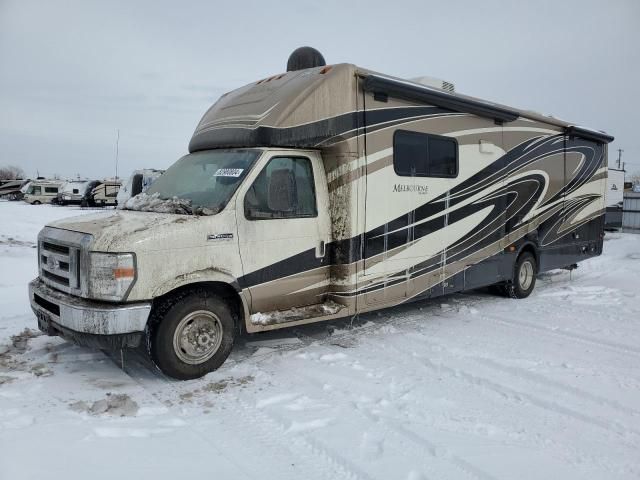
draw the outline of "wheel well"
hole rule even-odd
[[[241,297],[232,285],[222,282],[199,282],[182,286],[153,299],[152,306],[159,305],[172,298],[177,298],[181,297],[192,290],[205,289],[213,294],[217,295],[224,299],[231,308],[238,333],[242,333],[244,329],[244,309]]]
[[[532,254],[536,262],[536,267],[539,268],[540,264],[538,251],[536,247],[533,243],[526,243],[521,249],[518,255],[518,259],[523,253],[528,252]]]

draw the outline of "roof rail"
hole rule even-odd
[[[472,114],[492,119],[499,122],[508,122],[516,120],[520,115],[517,111],[498,106],[491,103],[463,97],[411,82],[374,74],[363,73],[364,83],[363,87],[365,91],[371,92],[379,98],[389,96],[406,100],[422,102],[459,112]]]
[[[587,128],[574,125],[571,125],[566,128],[566,134],[570,136],[576,136],[584,139],[589,140],[595,141],[601,143],[611,143],[614,139],[614,137],[604,132],[599,131]]]

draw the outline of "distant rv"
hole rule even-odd
[[[80,205],[87,194],[100,183],[100,181],[78,180],[72,181],[65,183],[58,194],[57,203],[61,205]]]
[[[606,209],[605,220],[605,229],[610,230],[617,230],[622,228],[624,193],[625,181],[624,183],[625,171],[623,170],[608,168],[607,188],[605,198]]]
[[[0,186],[0,198],[7,199],[13,201],[21,199],[24,196],[21,190],[30,180],[16,179],[18,180],[14,180],[2,181],[2,184]]]
[[[30,184],[24,195],[23,199],[24,201],[33,205],[37,205],[45,203],[53,203],[54,200],[57,200],[57,195],[65,182],[57,180],[33,180]]]
[[[121,187],[117,195],[117,201],[118,205],[122,205],[129,199],[147,190],[164,172],[164,170],[150,169],[143,169],[139,170],[136,170]]]
[[[85,199],[83,199],[82,206],[100,207],[113,206],[117,206],[117,196],[122,182],[115,180],[106,180],[99,183],[87,194]]]

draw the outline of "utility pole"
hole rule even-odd
[[[119,129],[117,129],[117,135],[116,148],[115,167],[115,180],[119,179],[118,178],[118,166],[119,146]]]
[[[621,149],[618,149],[618,158],[617,162],[618,168],[619,170],[621,167],[621,158],[622,152],[625,150]]]

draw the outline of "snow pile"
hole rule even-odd
[[[139,211],[144,211],[160,213],[185,214],[192,214],[192,204],[191,200],[187,200],[176,197],[169,199],[161,199],[159,193],[149,195],[145,193],[141,193],[129,199],[124,203],[118,206],[119,209]]]

